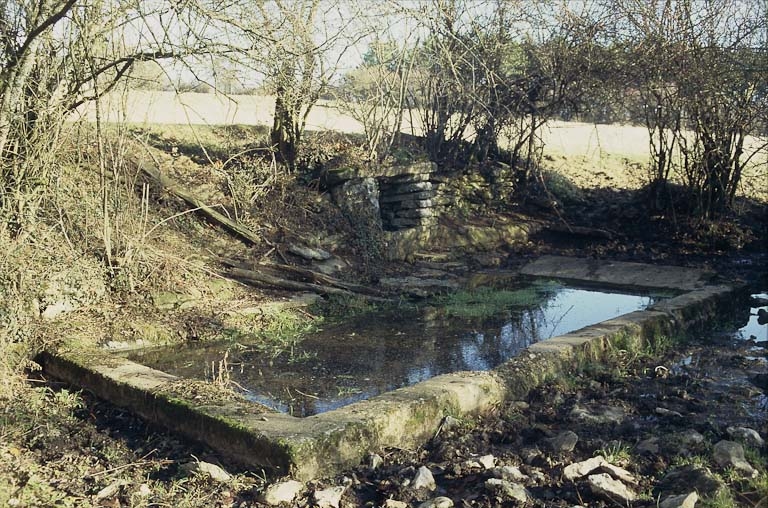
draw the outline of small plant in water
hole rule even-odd
[[[210,367],[210,379],[213,384],[224,387],[229,387],[231,383],[230,370],[228,362],[229,350],[226,350],[222,359],[217,362],[212,360]]]
[[[534,283],[530,287],[514,290],[483,287],[472,290],[461,290],[438,300],[444,307],[445,313],[449,316],[471,319],[476,318],[485,318],[503,313],[518,308],[533,307],[539,305],[556,291],[561,286],[550,282]]]
[[[359,394],[363,392],[360,389],[355,387],[337,386],[337,397],[344,397]]]

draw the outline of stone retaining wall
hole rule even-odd
[[[576,370],[584,359],[592,361],[610,361],[610,355],[602,354],[633,342],[639,346],[660,336],[673,338],[689,330],[691,325],[710,322],[724,311],[728,312],[739,292],[733,287],[707,285],[707,274],[683,268],[684,276],[676,289],[688,292],[644,310],[631,313],[532,345],[522,354],[487,372],[458,372],[440,376],[329,412],[301,419],[271,411],[259,405],[240,401],[202,404],[198,401],[170,395],[163,387],[180,382],[177,378],[114,356],[104,351],[86,353],[79,350],[42,354],[39,359],[48,374],[89,390],[119,405],[127,407],[149,420],[203,442],[225,454],[252,466],[267,469],[274,475],[290,474],[299,479],[327,476],[358,463],[368,453],[387,447],[417,447],[433,436],[445,416],[463,417],[488,411],[506,399],[517,399],[547,378]],[[523,272],[547,277],[568,276],[588,282],[655,288],[670,280],[671,267],[654,267],[629,263],[596,264],[591,260],[563,258],[544,258],[529,265]]]

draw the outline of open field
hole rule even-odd
[[[271,125],[274,108],[274,96],[235,95],[146,91],[132,91],[127,94],[110,96],[104,101],[105,121],[126,121],[134,124],[251,125]],[[553,153],[572,155],[596,156],[601,153],[622,155],[639,159],[648,158],[648,134],[644,127],[623,125],[598,125],[575,122],[555,121],[544,132],[544,142]],[[363,127],[357,120],[339,110],[333,101],[321,100],[310,113],[307,122],[308,130],[332,130],[349,133],[363,133]],[[93,118],[94,108],[90,107],[85,112],[88,118]]]
[[[542,132],[547,167],[565,175],[578,185],[586,188],[608,186],[622,188],[638,188],[648,181],[649,138],[647,130],[643,126],[611,124],[592,124],[577,122],[552,121]],[[155,91],[132,91],[124,94],[113,94],[102,102],[102,120],[110,122],[121,121],[148,126],[177,125],[256,125],[271,126],[274,109],[274,97],[268,96],[210,94],[188,92],[182,93]],[[362,124],[347,114],[343,113],[334,101],[321,100],[311,111],[307,120],[307,130],[328,130],[358,134],[363,132]],[[768,185],[763,184],[768,178],[768,148],[763,146],[762,153],[753,158],[753,167],[745,174],[742,184],[743,194],[768,202]],[[89,119],[95,118],[95,108],[91,105],[80,113]],[[748,149],[754,150],[766,141],[753,138]]]

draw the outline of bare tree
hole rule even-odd
[[[344,2],[327,2],[320,0],[276,0],[269,2],[242,1],[233,3],[216,16],[226,26],[224,30],[231,41],[233,51],[230,57],[239,64],[264,77],[266,89],[275,96],[275,109],[270,137],[277,154],[291,170],[296,167],[299,149],[309,113],[327,88],[347,50],[359,36],[350,32],[352,8]]]
[[[400,137],[404,115],[408,107],[407,96],[408,85],[415,61],[414,56],[414,44],[408,44],[407,37],[403,40],[396,41],[392,34],[376,34],[359,66],[344,76],[340,91],[341,109],[362,124],[367,145],[367,159],[374,164],[382,163],[390,153],[394,145]]]
[[[128,73],[136,62],[176,57],[212,50],[204,38],[204,29],[200,33],[191,31],[191,23],[198,23],[199,18],[168,4],[133,1],[98,0],[94,2],[82,2],[78,0],[7,0],[0,5],[0,117],[0,203],[5,220],[20,226],[34,210],[48,183],[60,129],[69,114],[86,102],[97,99],[114,88]]]
[[[641,95],[645,105],[644,122],[649,131],[653,174],[652,197],[658,207],[662,201],[667,183],[673,177],[683,182],[689,192],[691,209],[703,217],[713,217],[732,205],[744,168],[765,145],[756,150],[747,148],[747,140],[758,128],[768,109],[765,85],[768,80],[768,7],[765,2],[744,2],[737,0],[714,0],[706,2],[694,2],[690,0],[659,0],[651,2],[635,0],[618,0],[614,3],[617,25],[614,42],[625,50],[623,57],[628,69],[623,77],[626,84]]]

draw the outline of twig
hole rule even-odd
[[[320,398],[316,396],[309,394],[305,393],[301,391],[296,388],[294,388],[294,391],[306,397],[308,397],[316,400],[320,400]]]

